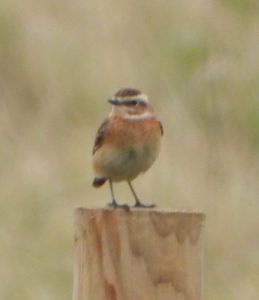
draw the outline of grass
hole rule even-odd
[[[70,299],[72,286],[73,242],[73,207],[82,205],[103,206],[109,198],[107,187],[100,190],[92,189],[91,149],[97,127],[110,109],[105,100],[121,87],[130,86],[139,88],[147,93],[164,125],[165,133],[162,152],[156,164],[145,176],[135,181],[136,188],[143,199],[151,200],[164,208],[202,210],[207,213],[205,265],[205,299],[218,300],[256,299],[259,295],[259,255],[258,186],[259,162],[258,150],[259,140],[259,92],[258,5],[256,1],[198,1],[100,2],[92,1],[60,2],[47,0],[43,2],[13,0],[0,2],[0,165],[0,226],[1,242],[0,299]],[[120,201],[132,201],[126,186],[122,184],[115,187]]]

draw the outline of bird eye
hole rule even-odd
[[[138,100],[128,100],[124,102],[124,105],[129,106],[135,106],[139,103]]]

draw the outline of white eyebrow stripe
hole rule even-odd
[[[134,96],[121,97],[117,97],[113,96],[112,99],[117,100],[121,102],[133,100],[143,101],[142,102],[148,103],[148,98],[145,94],[141,93],[143,94],[139,94]]]
[[[115,101],[113,100],[120,102],[118,103],[123,103],[124,102],[121,97],[116,97],[114,96],[108,99],[109,100],[110,100]]]

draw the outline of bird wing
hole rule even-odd
[[[94,145],[93,150],[93,154],[102,146],[104,139],[104,137],[107,131],[108,118],[104,120],[100,126],[97,132]]]
[[[161,121],[159,121],[159,125],[161,133],[162,136],[164,133],[163,125],[162,125]]]

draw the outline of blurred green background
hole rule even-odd
[[[0,298],[15,300],[71,299],[72,291],[73,245],[73,209],[77,206],[103,206],[109,199],[108,186],[98,190],[92,188],[91,150],[97,128],[110,109],[106,99],[122,87],[136,87],[147,93],[165,128],[162,152],[155,165],[145,176],[137,179],[134,186],[145,202],[156,202],[159,207],[180,210],[203,211],[207,213],[204,277],[204,299],[217,300],[259,299],[259,68],[259,5],[257,0],[239,0],[111,1],[56,0],[34,1],[0,1],[0,237]],[[127,187],[124,183],[115,186],[119,202],[134,202]]]

